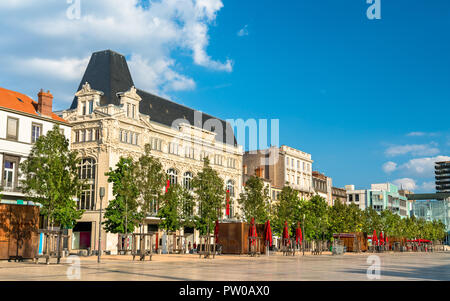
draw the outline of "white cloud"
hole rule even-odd
[[[437,156],[435,157],[429,157],[412,159],[406,163],[402,164],[398,169],[410,175],[415,175],[423,177],[432,177],[434,173],[435,162],[444,161],[450,161],[450,156]]]
[[[240,37],[247,36],[249,35],[248,26],[249,25],[245,25],[243,28],[238,31],[237,35]]]
[[[390,173],[396,170],[397,168],[397,163],[390,161],[388,162],[387,162],[382,166],[383,170],[387,173]]]
[[[431,133],[423,132],[417,131],[419,132],[411,132],[406,135],[406,136],[411,137],[415,137],[432,136],[437,136],[437,133]]]
[[[410,154],[414,156],[430,156],[437,155],[440,151],[439,149],[435,147],[435,143],[431,143],[430,144],[426,144],[404,145],[395,145],[388,148],[385,152],[386,155],[391,157],[396,156]]]
[[[428,181],[430,182],[425,182],[420,186],[422,190],[429,192],[434,192],[436,187],[434,181]]]
[[[195,80],[184,74],[176,59],[176,55],[187,55],[191,57],[194,64],[213,70],[231,72],[233,68],[233,61],[229,59],[215,60],[206,52],[210,41],[208,33],[223,5],[222,0],[169,0],[151,1],[147,8],[143,8],[138,0],[81,0],[81,13],[79,19],[69,19],[66,13],[71,5],[62,0],[37,1],[1,0],[0,5],[0,33],[2,40],[0,47],[0,70],[5,71],[0,74],[0,82],[10,84],[7,88],[16,89],[31,94],[41,87],[54,91],[61,96],[76,92],[83,71],[92,52],[107,49],[115,50],[130,57],[130,72],[143,78],[135,77],[135,81],[141,85],[137,88],[149,89],[157,93],[164,93],[176,90],[189,90],[195,88]],[[25,77],[30,90],[23,91],[23,81]]]
[[[416,189],[417,187],[416,182],[414,179],[408,178],[402,178],[400,179],[394,180],[393,183],[398,186],[398,187],[406,190],[410,190],[412,191]]]

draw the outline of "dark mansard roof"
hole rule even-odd
[[[101,91],[105,94],[101,97],[100,105],[103,106],[111,104],[120,105],[120,100],[116,93],[128,91],[134,84],[125,57],[120,54],[110,50],[97,52],[92,54],[91,58],[77,91],[81,90],[83,85],[88,82],[92,89]],[[209,119],[217,119],[222,125],[223,131],[223,135],[217,135],[216,140],[227,144],[226,133],[232,133],[232,136],[228,144],[237,145],[237,142],[230,124],[224,121],[209,115],[202,113],[202,124],[194,124],[194,116],[195,110],[155,95],[137,88],[137,94],[143,99],[140,103],[140,113],[149,115],[152,121],[168,126],[172,126],[173,122],[178,119],[185,119],[192,125],[206,129],[204,130],[216,131],[210,126],[205,127],[205,122]],[[75,96],[70,109],[75,109],[79,100]]]

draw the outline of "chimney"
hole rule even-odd
[[[52,106],[53,96],[50,92],[50,91],[45,92],[41,89],[39,93],[38,94],[38,112],[43,116],[51,117],[52,115]]]

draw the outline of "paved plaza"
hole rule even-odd
[[[368,280],[367,271],[370,265],[367,260],[372,254],[347,254],[338,256],[333,256],[329,254],[317,256],[310,255],[304,256],[299,255],[286,257],[279,255],[255,257],[241,256],[218,256],[214,259],[200,259],[198,255],[153,255],[153,261],[140,262],[132,260],[132,256],[104,256],[101,264],[97,264],[96,257],[80,257],[79,264],[80,280],[89,281],[194,281],[201,280],[238,281],[319,280],[339,281],[344,280]],[[403,253],[375,254],[380,257],[381,271],[381,280],[450,280],[450,252],[444,253]],[[35,264],[31,262],[0,262],[0,281],[74,281],[67,276],[76,271],[77,261],[70,264],[65,257],[60,265],[56,265],[52,259],[51,265]]]

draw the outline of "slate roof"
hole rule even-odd
[[[109,50],[97,52],[92,54],[90,61],[77,91],[81,90],[83,85],[88,82],[92,89],[104,92],[99,105],[103,106],[111,104],[120,105],[120,101],[116,93],[128,91],[134,84],[125,57],[119,53]],[[194,114],[195,110],[163,98],[137,88],[137,93],[143,99],[140,103],[140,112],[149,116],[152,121],[171,127],[173,122],[178,119],[185,119],[192,125],[194,125]],[[206,121],[213,118],[218,119],[222,125],[224,135],[216,135],[216,140],[227,144],[226,132],[233,133],[233,129],[227,122],[206,114],[202,113],[202,119],[203,125],[195,124],[196,127],[202,126],[205,130],[215,131],[210,125],[209,128],[204,127]],[[76,109],[78,100],[75,96],[70,109]],[[229,144],[237,146],[236,139],[234,133]]]
[[[25,113],[50,119],[50,117],[45,116],[41,116],[37,109],[38,103],[29,97],[24,94],[14,91],[10,90],[0,87],[0,109],[1,107]],[[67,123],[67,121],[58,116],[53,112],[51,118],[52,120],[60,122]]]

